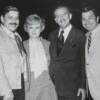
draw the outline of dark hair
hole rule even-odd
[[[87,5],[87,6],[82,7],[81,11],[82,13],[85,12],[92,11],[97,18],[99,16],[97,10],[92,6]]]
[[[17,8],[14,6],[8,6],[4,7],[1,13],[1,15],[5,16],[5,14],[11,11],[14,11],[19,12],[18,8]]]

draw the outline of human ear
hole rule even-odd
[[[4,21],[4,20],[3,16],[0,17],[2,24]]]
[[[99,16],[97,16],[97,22],[99,22]]]
[[[69,15],[71,21],[72,18],[72,14]]]

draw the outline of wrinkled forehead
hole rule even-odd
[[[56,9],[54,13],[55,17],[57,15],[62,15],[68,13],[69,13],[69,12],[68,8],[62,7],[60,7]]]
[[[19,16],[19,12],[17,11],[10,11],[6,13],[5,16],[8,15],[15,16]]]
[[[96,17],[93,11],[91,10],[90,10],[86,12],[82,12],[82,17],[88,17],[92,16]]]

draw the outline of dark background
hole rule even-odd
[[[47,37],[51,31],[52,31],[58,26],[54,23],[53,16],[53,11],[54,7],[55,7],[60,4],[63,4],[69,6],[72,10],[73,16],[72,23],[77,27],[83,30],[82,26],[81,25],[80,14],[80,10],[81,6],[85,3],[88,3],[96,7],[100,15],[100,2],[99,2],[100,0],[0,0],[0,13],[2,9],[5,6],[9,5],[13,5],[15,6],[20,10],[21,14],[20,26],[19,26],[18,30],[20,34],[24,40],[28,38],[28,35],[24,32],[23,28],[23,24],[26,16],[30,14],[35,13],[46,19],[46,27],[43,33],[42,34],[44,38],[48,38]]]

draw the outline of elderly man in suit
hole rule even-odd
[[[12,6],[7,6],[1,11],[3,11],[1,15],[1,19],[0,32],[0,98],[3,97],[3,99],[1,100],[24,100],[24,78],[26,79],[27,78],[26,69],[26,57],[24,49],[21,43],[21,38],[17,32],[16,31],[19,25],[19,12],[17,8]],[[25,76],[26,77],[23,77],[23,73]],[[24,73],[25,71],[25,74]]]
[[[90,96],[89,96],[88,100],[100,100],[100,78],[99,80],[100,76],[100,30],[99,17],[97,13],[96,9],[95,9],[91,6],[88,5],[88,6],[83,7],[82,10],[82,22],[83,26],[88,32],[86,34],[86,43],[85,47],[86,66],[87,77],[89,90],[92,97],[91,99]]]
[[[64,6],[58,6],[54,11],[54,19],[55,21],[59,26],[60,27],[51,33],[49,38],[51,41],[50,49],[51,61],[49,68],[50,75],[52,80],[53,81],[56,88],[56,89],[58,96],[58,100],[84,100],[85,98],[85,90],[84,92],[85,84],[85,69],[84,48],[84,44],[85,38],[83,34],[80,30],[76,28],[71,24],[72,14],[69,9],[68,7]]]

